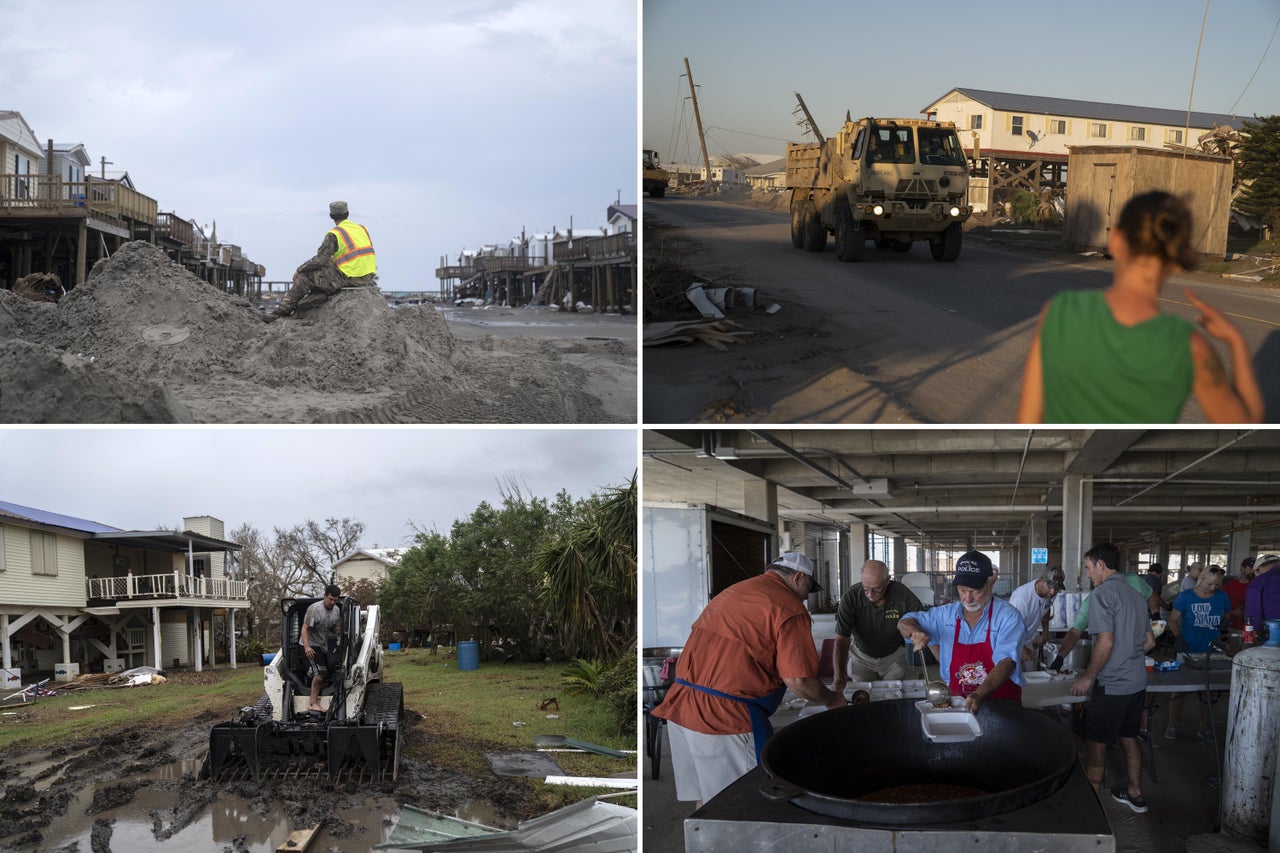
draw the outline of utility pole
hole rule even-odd
[[[812,132],[819,144],[823,144],[825,140],[818,127],[812,117],[800,93],[796,92],[794,93],[799,105],[799,110],[803,112],[804,117],[803,122],[797,122],[803,125],[807,123],[808,130]]]
[[[105,165],[113,165],[115,161],[107,161],[104,156],[99,159],[101,159],[101,178],[105,181]]]
[[[699,109],[696,94],[696,88],[693,81],[689,61],[686,56],[684,60],[686,69],[699,136],[707,183],[711,184],[711,171]]]

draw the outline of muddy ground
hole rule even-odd
[[[274,851],[290,831],[324,825],[311,851],[365,851],[384,840],[402,803],[506,829],[544,812],[525,780],[496,775],[476,779],[403,756],[396,782],[334,791],[327,781],[287,780],[231,783],[214,788],[201,774],[211,726],[227,718],[211,711],[177,728],[138,725],[112,737],[67,744],[51,750],[0,753],[0,850],[72,853],[135,853],[148,850]],[[421,716],[406,710],[405,750],[428,735]]]
[[[478,327],[480,334],[455,337],[441,313],[430,305],[391,309],[375,289],[345,290],[326,303],[268,325],[246,300],[228,295],[195,278],[148,243],[131,242],[94,266],[87,280],[56,304],[29,301],[0,289],[0,423],[634,423],[636,418],[635,324],[614,318],[547,319],[534,334],[520,334],[520,322]],[[508,319],[527,322],[532,314]]]

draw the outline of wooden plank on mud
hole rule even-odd
[[[276,853],[301,853],[308,848],[321,828],[321,823],[309,829],[296,830],[290,833],[286,841],[276,848]]]

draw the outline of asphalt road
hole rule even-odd
[[[735,382],[750,393],[755,416],[742,419],[778,422],[838,422],[1009,423],[1015,418],[1023,366],[1039,311],[1050,297],[1063,289],[1104,288],[1110,283],[1111,262],[1060,251],[1007,247],[969,236],[957,263],[933,262],[927,244],[917,244],[906,254],[869,249],[861,262],[841,263],[831,241],[823,253],[808,253],[790,246],[789,215],[738,204],[677,196],[645,201],[643,216],[679,229],[678,233],[700,245],[684,262],[731,285],[758,287],[765,300],[782,306],[771,322],[806,319],[822,329],[813,334],[825,341],[826,358],[769,379],[770,364],[753,364],[751,342],[728,355],[744,366],[741,372],[728,376],[723,357],[704,346],[687,348],[675,357],[665,347],[644,350],[645,423],[740,419],[706,417],[707,410]],[[1258,362],[1280,363],[1280,294],[1272,289],[1194,273],[1175,277],[1165,286],[1162,309],[1194,319],[1195,313],[1183,295],[1183,284],[1226,313],[1242,329]],[[827,388],[828,397],[837,383],[843,399],[861,398],[862,406],[815,403],[815,389]],[[1280,371],[1274,367],[1258,372],[1269,391],[1280,390]],[[1179,421],[1202,424],[1204,417],[1192,399]],[[708,385],[706,399],[690,400],[690,383]],[[751,318],[755,326],[771,319]]]

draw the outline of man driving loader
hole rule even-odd
[[[303,619],[300,642],[308,659],[313,664],[310,697],[308,711],[324,712],[319,700],[325,674],[330,668],[330,658],[341,639],[341,609],[336,605],[342,593],[339,587],[332,584],[326,587],[323,598],[309,606]]]
[[[330,217],[335,225],[326,234],[316,255],[299,266],[294,275],[291,288],[281,299],[277,308],[262,317],[268,323],[292,314],[302,300],[306,300],[302,307],[325,301],[344,288],[375,286],[376,261],[374,249],[367,229],[349,219],[349,210],[346,201],[334,201],[329,206]]]

